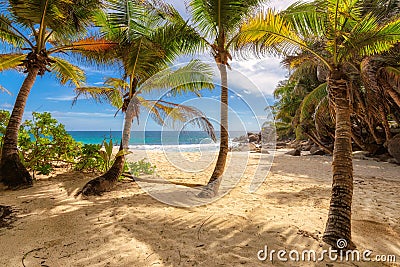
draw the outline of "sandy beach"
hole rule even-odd
[[[400,266],[400,200],[398,195],[400,191],[400,166],[371,160],[354,159],[355,183],[353,210],[353,239],[360,251],[367,249],[372,250],[372,255],[397,255],[397,263],[359,262],[333,262],[327,259],[322,262],[282,262],[276,259],[261,261],[257,258],[257,253],[266,246],[270,249],[298,250],[313,249],[317,251],[328,248],[321,239],[328,213],[331,181],[331,156],[308,156],[294,157],[284,154],[285,150],[278,151],[272,163],[272,155],[242,152],[230,153],[226,176],[233,179],[222,186],[228,192],[225,196],[207,205],[187,207],[179,207],[180,203],[189,204],[190,200],[181,199],[177,206],[172,206],[155,199],[144,191],[154,187],[153,192],[168,193],[171,189],[163,187],[165,181],[177,182],[179,190],[199,190],[188,186],[206,183],[212,171],[215,158],[213,153],[133,151],[128,157],[130,161],[146,158],[157,166],[155,175],[143,177],[139,183],[127,180],[119,183],[115,190],[89,199],[74,198],[74,193],[90,179],[90,175],[74,172],[59,174],[49,179],[39,179],[32,188],[16,191],[6,191],[0,188],[0,204],[12,206],[14,219],[9,228],[0,228],[0,266]],[[249,187],[258,171],[267,177],[257,192],[249,193]],[[239,182],[235,184],[237,178],[241,178]],[[270,162],[272,166],[268,173]]]

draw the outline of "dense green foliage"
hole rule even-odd
[[[58,123],[56,119],[52,118],[51,114],[47,112],[42,113],[34,112],[33,111],[31,120],[26,120],[22,125],[20,129],[18,138],[20,155],[21,160],[26,167],[35,174],[35,173],[48,175],[51,172],[57,167],[70,167],[75,164],[75,159],[79,154],[81,150],[81,144],[75,141],[66,131],[64,125]],[[1,144],[10,115],[8,111],[2,110],[0,112],[0,144]]]
[[[277,134],[280,139],[293,139],[295,138],[300,139],[304,138],[303,129],[308,123],[308,119],[312,118],[314,113],[310,110],[310,106],[308,102],[304,101],[313,91],[313,90],[321,85],[321,84],[316,75],[316,68],[308,64],[307,66],[294,72],[288,79],[280,82],[274,92],[274,97],[278,100],[272,107],[276,122],[275,123]]]
[[[25,166],[35,174],[36,173],[47,175],[54,170],[55,167],[60,166],[71,166],[75,163],[74,160],[79,154],[81,145],[70,136],[65,129],[64,125],[58,123],[56,119],[52,118],[51,114],[47,112],[42,113],[34,112],[33,111],[31,120],[26,120],[22,125],[20,129],[19,140],[20,157]]]
[[[4,110],[0,110],[0,148],[2,147],[3,143],[3,137],[5,133],[7,124],[8,122],[10,117],[10,113],[8,111]]]
[[[32,112],[32,119],[24,121],[19,132],[19,148],[21,160],[28,170],[34,174],[39,174],[48,175],[57,168],[65,168],[88,172],[105,172],[111,167],[116,157],[121,153],[127,153],[120,150],[118,155],[113,155],[113,149],[114,145],[112,139],[108,141],[104,140],[102,145],[98,144],[82,144],[76,141],[67,132],[64,126],[55,119],[47,112],[42,113]],[[137,162],[129,163],[125,166],[125,170],[130,172],[135,176],[154,173],[155,166],[143,160]],[[0,110],[0,148],[10,114],[7,110]]]
[[[103,160],[100,154],[100,150],[102,146],[98,144],[84,144],[81,148],[81,152],[74,167],[76,171],[86,171],[93,172],[97,171],[102,170],[102,167],[104,164]]]

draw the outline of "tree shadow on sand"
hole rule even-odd
[[[244,200],[223,199],[207,206],[192,208],[181,208],[169,206],[158,201],[146,194],[133,182],[119,183],[115,190],[98,197],[91,197],[87,200],[75,199],[73,195],[88,178],[83,179],[79,174],[72,173],[59,176],[53,179],[38,182],[34,187],[21,191],[9,191],[7,199],[13,199],[11,205],[20,207],[18,223],[13,229],[3,229],[2,242],[6,244],[18,244],[18,249],[11,247],[5,249],[0,257],[0,264],[20,264],[23,257],[25,266],[198,266],[300,266],[298,262],[279,262],[275,256],[274,261],[260,262],[256,254],[267,245],[269,249],[281,249],[292,250],[313,249],[317,251],[321,248],[320,235],[302,230],[302,224],[290,224],[273,219],[271,214],[261,214],[263,219],[252,219],[260,215],[257,209],[248,213],[239,212],[235,213],[225,207],[233,202]],[[295,206],[303,201],[310,195],[325,195],[327,189],[310,187],[297,192],[261,192],[258,205],[270,205],[274,202],[283,207],[290,205]],[[307,266],[332,266],[329,261],[314,263],[307,263]],[[394,251],[397,244],[391,240],[387,240]],[[376,243],[369,249],[379,249],[380,244]],[[342,266],[354,266],[348,263]],[[340,262],[333,265],[341,266]],[[2,195],[0,200],[5,201]]]

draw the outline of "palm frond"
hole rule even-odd
[[[150,39],[159,44],[166,52],[166,56],[171,63],[177,56],[184,54],[193,54],[200,53],[205,51],[209,48],[208,43],[198,32],[185,21],[181,18],[171,18],[174,20],[161,27],[157,28],[151,35]]]
[[[312,119],[312,117],[315,113],[316,108],[318,105],[323,99],[323,98],[327,96],[327,84],[325,83],[323,84],[322,84],[316,88],[306,96],[302,102],[300,109],[301,109],[300,119],[300,123],[308,119]]]
[[[182,105],[174,103],[161,100],[144,100],[142,97],[141,102],[142,106],[148,109],[152,118],[153,118],[155,122],[161,125],[170,127],[175,128],[179,126],[184,126],[188,124],[198,127],[207,133],[213,141],[216,141],[216,137],[214,128],[212,124],[202,112],[196,108],[189,106]]]
[[[371,14],[368,14],[353,27],[349,34],[345,36],[345,41],[343,45],[347,48],[343,51],[343,58],[347,60],[356,55],[362,57],[381,53],[387,51],[400,41],[400,18],[394,20],[382,26],[379,24],[379,20]]]
[[[18,67],[26,57],[26,55],[18,53],[14,53],[16,54],[0,54],[0,71],[8,70],[10,69],[14,69]]]
[[[211,3],[208,3],[208,1],[202,0],[194,0],[190,2],[190,12],[192,16],[193,20],[197,25],[197,28],[202,32],[204,36],[208,36],[213,37],[217,35],[218,31],[217,25],[217,21],[214,17],[212,13],[212,8]],[[217,3],[217,1],[213,2]]]
[[[60,80],[61,84],[65,84],[69,82],[74,85],[79,87],[80,86],[84,83],[86,79],[84,71],[78,67],[74,65],[63,59],[56,57],[50,57],[54,62],[51,66],[51,72],[55,73],[56,77]]]
[[[314,122],[317,133],[321,136],[329,136],[329,131],[331,131],[336,128],[335,127],[334,123],[331,116],[329,108],[329,101],[328,97],[324,97],[318,104],[316,108],[315,107],[314,118]]]
[[[96,36],[89,36],[73,42],[69,42],[61,44],[56,44],[53,48],[49,49],[49,54],[63,53],[68,52],[73,52],[69,54],[75,58],[82,62],[92,64],[99,65],[103,66],[104,65],[116,63],[118,60],[117,55],[118,43],[114,41],[109,41],[104,38]]]
[[[312,61],[314,61],[314,57],[312,54],[305,52],[303,52],[298,54],[292,55],[287,55],[281,62],[284,67],[288,69],[296,69],[305,65],[315,65],[316,63]]]
[[[10,44],[11,45],[15,47],[21,47],[25,44],[27,40],[25,36],[20,33],[13,25],[12,21],[11,20],[8,16],[4,14],[0,14],[0,38],[1,42]]]
[[[332,31],[331,34],[334,34],[340,32],[345,32],[347,28],[351,28],[353,23],[361,19],[363,7],[362,9],[361,1],[357,0],[326,0],[326,4],[327,8],[325,14],[327,14],[328,22]]]
[[[129,101],[129,102],[126,108],[125,112],[127,115],[129,114],[133,116],[132,121],[135,117],[137,119],[138,125],[139,123],[139,118],[142,105],[142,103],[146,101],[142,98],[134,95]],[[124,111],[125,107],[120,108]]]
[[[158,73],[154,76],[149,79],[140,87],[140,91],[144,92],[148,92],[155,89],[169,89],[168,93],[173,96],[175,96],[190,92],[198,93],[204,89],[214,89],[213,76],[213,70],[208,64],[204,63],[199,60],[193,60],[186,65],[175,70],[169,68],[162,71]]]
[[[191,14],[194,22],[199,30],[202,32],[203,36],[208,36],[214,39],[220,34],[234,35],[239,26],[246,16],[252,13],[267,1],[253,0],[240,0],[242,1],[234,0],[219,0],[215,1],[211,0],[192,0],[189,5]]]
[[[18,0],[10,0],[9,3],[11,14],[23,25],[29,28],[32,25],[39,25],[39,30],[47,28],[53,30],[58,39],[68,40],[80,33],[84,33],[92,21],[93,17],[102,6],[102,1],[98,0],[79,0],[72,2],[69,0],[46,1],[38,0],[26,0],[22,1]],[[40,44],[44,41],[45,35],[41,35],[37,41]]]
[[[127,92],[129,91],[129,87],[130,85],[125,80],[117,78],[107,78],[104,83],[104,85],[117,89],[118,89],[122,92]]]
[[[154,75],[164,68],[166,68],[169,61],[166,57],[166,53],[164,49],[158,44],[146,38],[142,38],[136,42],[131,43],[121,48],[120,54],[119,55],[123,63],[124,70],[127,77],[133,75],[143,81]]]
[[[285,55],[291,55],[299,52],[303,49],[309,52],[328,66],[330,66],[328,62],[324,58],[324,57],[315,52],[296,31],[295,27],[287,20],[272,9],[268,9],[265,13],[261,12],[244,23],[241,29],[241,33],[237,40],[236,46],[245,57],[247,53],[258,55],[263,55],[266,53],[272,54],[281,53]]]
[[[281,121],[285,123],[292,123],[294,118],[303,98],[296,94],[295,92],[298,81],[294,82],[289,80],[285,80],[280,82],[276,88],[274,92],[274,97],[279,100],[272,106],[275,115],[275,119]]]
[[[116,48],[118,44],[118,43],[94,36],[90,36],[71,43],[64,46],[56,49],[67,51],[71,51],[92,52],[106,52]],[[51,50],[48,52],[52,52]]]
[[[392,66],[386,66],[384,69],[385,74],[390,82],[392,84],[396,87],[398,92],[400,93],[400,69],[398,66],[397,68]]]
[[[284,10],[279,13],[283,18],[289,22],[294,27],[295,31],[305,39],[314,40],[320,37],[325,35],[327,30],[327,20],[325,14],[326,5],[326,1],[317,0],[310,2],[305,2],[299,1],[294,3]]]
[[[75,91],[76,95],[73,101],[73,104],[75,104],[77,100],[81,97],[83,97],[87,99],[92,99],[96,102],[101,103],[105,102],[110,104],[118,109],[122,108],[123,103],[122,99],[122,95],[121,91],[116,88],[114,88],[103,86],[105,87],[81,87],[75,88]]]
[[[147,36],[155,29],[161,26],[165,20],[163,13],[164,11],[160,3],[156,3],[152,4],[148,1],[132,0],[134,1],[122,0],[111,0],[107,6],[109,23],[118,29],[119,33],[118,39],[119,38],[128,43],[142,36]]]
[[[383,1],[379,0],[365,0],[367,1],[363,1],[363,11],[365,14],[372,13],[377,17],[380,18],[381,22],[385,23],[400,13],[400,8],[399,1],[397,0],[387,0]]]

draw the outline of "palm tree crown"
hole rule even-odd
[[[0,18],[0,40],[13,52],[0,54],[0,71],[21,67],[25,72],[37,68],[39,75],[43,75],[46,71],[54,72],[62,84],[64,84],[69,81],[77,85],[81,85],[85,79],[83,71],[66,60],[61,57],[52,56],[55,54],[60,54],[67,51],[82,50],[93,50],[106,49],[114,44],[109,43],[99,42],[95,39],[91,39],[82,40],[87,33],[87,27],[91,25],[94,16],[102,6],[100,0],[82,1],[50,1],[31,0],[27,1],[9,1],[8,4],[2,7]]]

